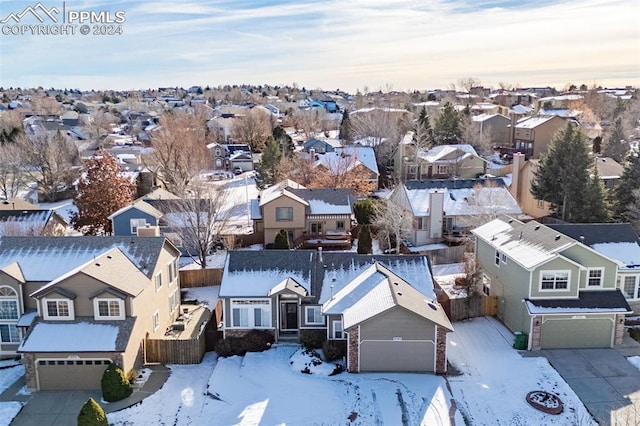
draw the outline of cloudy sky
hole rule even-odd
[[[32,15],[27,14],[18,22],[11,19],[0,25],[0,87],[29,87],[35,86],[89,89],[131,89],[148,87],[262,83],[283,85],[297,83],[300,87],[334,89],[404,90],[444,88],[464,77],[474,77],[486,86],[496,86],[501,82],[524,87],[548,85],[563,89],[568,83],[609,86],[640,85],[640,2],[636,0],[296,0],[145,1],[41,0],[42,5],[50,11],[53,6],[62,11],[125,12],[126,20],[122,25],[122,35],[80,35],[48,35],[10,34],[16,25],[40,24]],[[0,0],[0,22],[38,2]]]

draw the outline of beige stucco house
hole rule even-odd
[[[534,116],[521,119],[514,125],[513,136],[513,146],[514,152],[524,153],[527,159],[531,158],[538,159],[543,154],[547,152],[548,146],[557,132],[565,128],[567,124],[567,120],[558,116]]]
[[[0,323],[3,330],[0,350],[3,355],[21,354],[25,366],[27,387],[32,390],[75,389],[99,389],[102,374],[109,363],[116,363],[126,372],[141,365],[144,361],[143,342],[146,337],[152,338],[161,337],[179,315],[180,289],[178,274],[178,250],[164,237],[3,237],[0,241],[0,297],[9,310]]]

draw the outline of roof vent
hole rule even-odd
[[[99,263],[94,264],[99,267],[102,265]]]
[[[110,255],[105,256],[109,259],[112,259],[112,256]]]
[[[393,282],[394,285],[398,286],[400,284],[397,282]]]
[[[432,309],[435,311],[437,311],[437,307],[432,303],[431,302],[427,302],[427,305]]]
[[[562,237],[560,235],[556,235],[554,239],[556,241],[557,241]]]
[[[402,296],[403,295],[402,292],[397,292],[398,297],[399,296]]]
[[[540,225],[538,225],[533,229],[536,231],[540,229]]]

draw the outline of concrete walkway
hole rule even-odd
[[[640,425],[640,370],[627,361],[626,356],[640,356],[640,344],[631,339],[613,349],[560,349],[544,350],[540,352],[571,387],[600,425]]]
[[[153,370],[142,387],[136,390],[126,399],[112,403],[101,402],[102,392],[86,390],[72,391],[43,391],[35,392],[30,395],[21,395],[17,394],[24,385],[24,376],[0,395],[0,401],[18,401],[24,404],[22,410],[12,421],[11,426],[77,426],[77,417],[82,407],[90,397],[99,402],[107,413],[118,411],[137,404],[147,397],[159,390],[164,384],[170,375],[170,371],[162,365],[154,365],[144,367]]]

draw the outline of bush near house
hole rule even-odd
[[[327,361],[333,361],[338,360],[346,356],[347,342],[346,340],[327,340],[322,347],[325,357]]]
[[[320,349],[323,345],[326,340],[326,330],[301,330],[300,335],[300,343],[307,349]]]
[[[241,337],[228,337],[219,341],[216,345],[216,352],[218,356],[225,357],[236,355],[243,355],[247,352],[260,352],[270,348],[272,343],[274,342],[274,337],[269,331],[263,330],[250,330],[248,333]]]
[[[77,426],[108,426],[108,423],[106,415],[103,409],[93,398],[89,398],[82,408],[77,418]]]
[[[132,391],[132,387],[123,370],[112,362],[104,373],[101,381],[101,385],[104,401],[111,402],[119,401],[131,395]]]
[[[631,337],[635,340],[640,342],[640,328],[629,328],[629,332]]]

